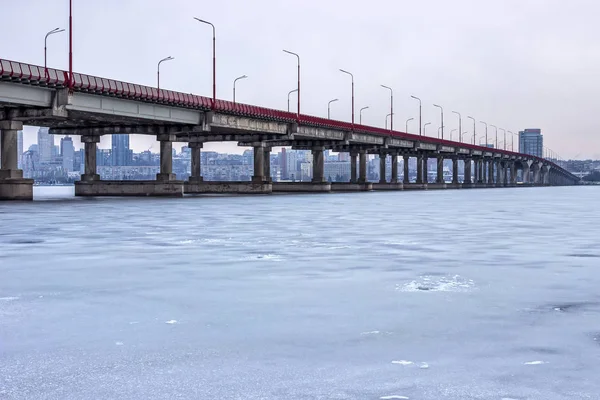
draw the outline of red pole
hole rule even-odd
[[[216,104],[216,36],[215,29],[214,25],[211,24],[211,25],[213,29],[213,109],[215,108]]]
[[[300,115],[300,104],[301,100],[300,95],[300,59],[298,55],[298,85],[297,102],[298,102],[297,107],[298,119]]]
[[[72,40],[73,42],[72,33],[72,0],[69,0],[69,84],[68,82],[69,91],[72,92],[73,88],[73,70],[72,65],[73,61],[72,56]]]
[[[351,75],[352,79],[352,124],[354,127],[354,116],[355,110],[354,88],[354,82],[353,75]]]

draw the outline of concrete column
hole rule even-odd
[[[365,151],[361,151],[359,154],[359,183],[363,184],[367,182],[367,164],[366,159],[367,159]]]
[[[409,157],[408,155],[404,155],[403,158],[403,183],[408,184],[409,182]]]
[[[535,164],[534,163],[533,174],[533,182],[535,185],[539,185],[540,183],[540,169],[539,165]]]
[[[442,156],[438,156],[437,159],[436,179],[436,183],[441,184],[445,183],[444,182],[443,173],[443,167],[444,159]]]
[[[475,159],[473,160],[474,176],[473,183],[478,183],[479,181],[479,164],[477,159]]]
[[[265,147],[264,150],[264,172],[265,182],[272,183],[271,172],[271,163],[270,156],[272,148],[270,147]]]
[[[487,179],[488,177],[488,183],[490,184],[494,184],[494,161],[491,159],[488,163],[488,167],[489,169]]]
[[[396,154],[392,154],[391,157],[392,174],[391,179],[391,183],[398,183],[398,155]]]
[[[483,158],[479,160],[478,165],[478,183],[484,183],[486,182],[485,175],[486,168],[485,167],[485,161]]]
[[[325,182],[324,171],[324,156],[323,152],[324,148],[322,146],[312,147],[313,165],[313,176],[312,183],[321,183]]]
[[[523,165],[523,171],[522,169],[523,177],[523,182],[524,184],[528,184],[530,181],[530,167],[526,160]]]
[[[172,165],[172,144],[175,139],[175,135],[164,134],[166,135],[158,135],[158,140],[160,143],[160,172],[156,178],[159,181],[168,181],[175,180],[177,175],[173,174]]]
[[[511,173],[511,183],[512,185],[516,185],[517,183],[517,169],[516,164],[513,160],[510,165]]]
[[[464,161],[464,183],[467,184],[471,184],[472,182],[472,168],[471,164],[473,159],[467,158]]]
[[[422,184],[423,182],[423,156],[421,155],[417,155],[417,170],[416,183],[418,184]]]
[[[386,163],[387,155],[383,153],[379,154],[380,160],[380,178],[379,183],[387,183],[386,178]]]
[[[18,131],[23,129],[23,123],[18,121],[0,121],[1,138],[0,139],[1,154],[0,179],[23,179],[23,171],[18,169],[18,150],[17,141]]]
[[[460,184],[459,183],[458,172],[458,157],[457,159],[456,157],[452,159],[453,171],[452,183],[456,185]]]
[[[427,156],[423,156],[423,184],[428,184],[428,158]]]
[[[503,186],[509,186],[508,175],[508,164],[506,161],[503,165]]]
[[[264,152],[265,144],[262,142],[257,142],[253,144],[254,169],[254,172],[252,178],[252,182],[257,183],[265,183],[265,178],[264,174],[265,170],[264,161]]]
[[[502,178],[502,166],[500,161],[497,161],[495,162],[496,166],[496,183],[498,186],[502,186],[503,185]]]
[[[358,182],[357,175],[357,160],[358,152],[354,151],[350,152],[351,159],[350,164],[351,162],[351,174],[350,183],[356,183]]]
[[[203,147],[203,143],[192,142],[188,145],[191,149],[191,174],[189,178],[190,181],[199,182],[203,181],[201,173],[201,150]]]
[[[97,145],[100,141],[100,136],[81,136],[81,142],[84,143],[84,157],[85,161],[84,168],[84,173],[81,177],[81,181],[93,181],[100,180],[100,177],[97,173]]]

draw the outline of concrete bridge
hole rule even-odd
[[[0,59],[0,124],[1,144],[0,199],[32,199],[32,180],[23,179],[22,171],[17,169],[17,132],[25,125],[50,127],[50,133],[60,135],[80,135],[85,147],[85,171],[75,189],[76,196],[182,196],[186,193],[224,193],[319,192],[342,191],[480,188],[517,186],[517,176],[521,175],[523,183],[518,186],[573,185],[580,179],[549,160],[529,155],[339,121],[220,100],[213,102],[211,98],[74,73],[71,88],[69,74],[63,71]],[[155,136],[160,143],[160,171],[154,181],[105,181],[96,172],[96,148],[101,136],[111,134],[142,134]],[[205,142],[235,141],[241,146],[251,146],[254,150],[254,175],[251,182],[203,182],[199,155]],[[270,178],[270,153],[272,148],[281,146],[311,150],[313,157],[313,182],[291,183],[273,183]],[[327,183],[324,176],[324,149],[351,153],[351,178],[349,183]],[[177,180],[172,170],[172,146],[174,142],[186,142],[191,149],[191,175],[188,181]],[[367,183],[367,153],[380,155],[381,179],[379,183]],[[435,182],[428,182],[427,159],[437,159],[437,174]],[[453,171],[451,184],[443,181],[443,161],[452,159]],[[416,157],[417,175],[415,182],[408,182],[408,160]],[[389,155],[392,161],[391,182],[385,180],[386,159]],[[459,183],[459,162],[464,164],[464,181]],[[398,157],[403,157],[404,170],[401,178],[398,169]]]

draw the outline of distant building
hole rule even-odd
[[[543,136],[541,133],[541,129],[527,129],[519,132],[519,153],[527,154],[539,157],[543,157]]]
[[[324,177],[327,181],[338,182],[344,182],[349,181],[350,177],[350,163],[343,161],[336,161],[332,162],[324,162]]]
[[[60,150],[62,158],[62,162],[63,170],[67,172],[73,172],[74,168],[75,151],[73,143],[72,138],[67,136],[61,139]]]
[[[53,157],[54,149],[54,136],[49,134],[49,129],[44,127],[40,127],[38,131],[38,135],[37,142],[38,146],[39,162],[43,164],[51,162]]]
[[[18,159],[18,168],[22,170],[23,160],[23,133],[22,131],[18,131],[17,138]]]
[[[129,135],[125,134],[112,134],[112,166],[127,166],[131,164],[131,160],[132,156],[129,145]]]
[[[281,179],[285,180],[289,179],[288,167],[287,160],[287,153],[285,148],[282,148],[281,152],[279,156],[279,165],[281,173]]]

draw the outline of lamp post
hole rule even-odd
[[[295,90],[291,90],[288,94],[288,104],[287,102],[288,108],[288,112],[290,112],[290,95],[295,92],[298,92],[298,89],[293,89]]]
[[[248,76],[247,75],[243,75],[239,77],[235,79],[234,78],[233,87],[233,102],[235,105],[236,101],[236,82],[239,80],[248,78]]]
[[[430,125],[432,124],[429,122],[423,125],[423,135],[426,135],[426,128],[429,124]]]
[[[413,95],[410,97],[419,101],[419,135],[422,135],[421,126],[422,128],[422,104],[421,99]]]
[[[450,137],[450,141],[452,141],[453,133],[453,132],[457,131],[457,129],[453,129],[452,131],[451,129]],[[459,132],[459,136],[460,138],[460,134]]]
[[[368,106],[361,108],[359,111],[359,124],[362,125],[362,111],[370,108],[368,107],[370,106]]]
[[[473,145],[476,145],[476,119],[470,116],[467,117],[467,118],[472,120],[473,122]]]
[[[385,129],[387,129],[387,125],[388,117],[390,117],[393,115],[390,113],[386,115],[385,124]]]
[[[160,60],[158,63],[157,70],[157,89],[161,90],[160,89],[160,67],[161,63],[168,61],[174,60],[174,57],[169,56]],[[159,94],[160,96],[160,91]]]
[[[340,70],[340,71],[346,74],[350,75],[351,79],[352,87],[352,95],[351,93],[352,99],[352,115],[351,119],[352,121],[352,125],[354,125],[354,79],[353,74],[345,70],[341,69]]]
[[[48,78],[47,65],[47,39],[50,35],[62,32],[66,31],[65,30],[60,28],[56,28],[51,31],[50,31],[45,35],[44,44],[44,66],[45,76],[46,80]]]
[[[73,38],[72,33],[73,29],[72,24],[72,0],[69,0],[69,80],[68,87],[71,94],[73,91],[73,82],[74,84],[73,75],[73,57],[72,50]]]
[[[393,131],[393,92],[392,88],[384,85],[381,85],[381,87],[385,88],[389,90],[390,90],[390,130]]]
[[[497,149],[498,147],[498,138],[497,134],[498,132],[498,128],[494,125],[489,125],[495,129],[495,144],[494,148]]]
[[[330,119],[330,107],[331,103],[336,102],[340,99],[335,98],[337,99],[330,100],[328,103],[328,119]]]
[[[516,136],[516,134],[510,131],[507,131],[512,134],[511,139],[512,137],[511,144],[511,151],[514,152],[514,136]]]
[[[200,22],[211,26],[212,27],[213,37],[213,108],[215,107],[216,101],[216,33],[215,26],[211,23],[207,21],[194,17],[194,19]]]
[[[488,140],[488,124],[486,122],[482,121],[479,122],[485,125],[485,141],[486,139],[485,147],[487,147],[488,143],[487,144]]]
[[[410,118],[406,120],[406,124],[404,125],[406,125],[405,129],[405,133],[408,133],[408,122],[409,122],[413,120],[414,120],[414,118]]]
[[[506,130],[502,128],[499,128],[500,131],[503,131],[504,141],[503,140],[504,146],[504,150],[506,150]]]
[[[442,126],[441,126],[439,127],[438,128],[438,140],[440,137],[440,132],[442,128]]]
[[[452,113],[457,114],[459,118],[459,126],[458,130],[459,134],[459,142],[463,143],[462,142],[462,117],[460,113],[455,111],[452,111]]]
[[[297,58],[297,87],[296,91],[297,91],[298,102],[297,107],[297,112],[298,118],[300,115],[300,65],[300,59],[299,55],[293,52],[284,49],[283,51],[288,54],[296,56]]]
[[[441,138],[443,141],[444,137],[444,121],[443,110],[442,106],[434,104],[434,107],[440,108],[441,112]]]

